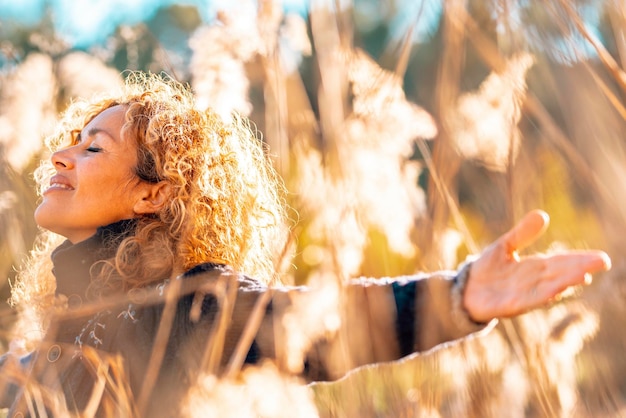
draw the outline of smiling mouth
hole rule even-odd
[[[74,190],[74,188],[66,184],[60,183],[51,183],[49,187],[46,191],[46,192],[51,190],[54,189],[73,190]]]

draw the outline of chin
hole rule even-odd
[[[58,217],[56,217],[52,214],[50,214],[42,204],[35,210],[34,214],[34,218],[35,222],[39,227],[54,233],[60,234],[56,225],[58,221]]]
[[[45,219],[46,217],[44,212],[45,212],[40,205],[36,209],[34,213],[34,219],[36,223],[39,227],[46,228],[47,230]]]

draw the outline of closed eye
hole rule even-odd
[[[102,149],[97,147],[91,146],[85,149],[89,152],[101,152],[102,150]]]

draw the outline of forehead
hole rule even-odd
[[[86,135],[90,134],[90,130],[101,130],[113,137],[113,139],[120,139],[122,126],[123,126],[125,118],[125,106],[117,105],[106,109],[95,116],[92,120],[87,123],[83,129],[83,135]]]

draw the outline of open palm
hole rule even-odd
[[[537,254],[520,258],[517,252],[532,244],[547,228],[550,219],[544,211],[536,210],[529,213],[514,227],[485,249],[472,264],[464,295],[464,306],[472,319],[478,322],[485,322],[493,318],[514,316],[544,305],[568,287],[582,284],[588,282],[592,273],[609,269],[611,264],[610,259],[605,252],[596,250],[575,250],[552,254]]]

